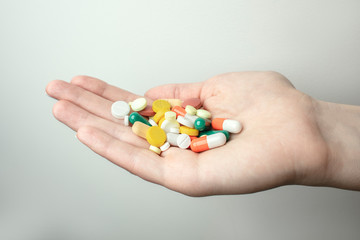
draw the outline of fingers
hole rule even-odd
[[[197,83],[179,84],[169,84],[156,87],[153,88],[149,90],[145,93],[145,96],[152,99],[165,98],[176,98],[180,99],[195,98],[200,98],[201,92],[201,90],[203,85],[202,81]]]
[[[134,94],[125,90],[116,87],[108,84],[107,83],[96,78],[81,75],[79,76],[75,76],[71,81],[71,83],[78,86],[106,99],[111,101],[115,101],[122,100],[128,102],[132,101],[140,96]]]
[[[59,100],[65,100],[69,101],[94,114],[98,116],[112,121],[122,123],[122,121],[114,118],[111,114],[111,106],[113,102],[107,99],[101,97],[78,86],[60,80],[56,80],[49,83],[46,89],[47,93],[51,96]]]
[[[70,102],[65,100],[60,100],[54,105],[53,112],[54,115],[57,119],[65,124],[75,131],[84,126],[94,126],[113,137],[125,142],[132,144],[138,147],[147,148],[149,147],[149,144],[143,139],[135,135],[132,131],[130,127],[123,126],[108,120],[99,117],[92,114]]]
[[[148,181],[160,184],[163,183],[163,162],[161,158],[147,149],[140,148],[119,140],[96,128],[92,127],[83,127],[78,130],[77,135],[78,139],[83,143],[93,150],[93,151],[106,158],[117,165],[138,176]]]

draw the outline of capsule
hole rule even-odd
[[[131,113],[129,117],[129,121],[133,124],[137,121],[139,121],[149,126],[152,126],[147,120],[138,113],[136,112],[132,112],[134,113]]]
[[[242,130],[242,126],[240,122],[236,120],[233,120],[225,118],[216,118],[212,120],[212,125],[213,129],[218,130],[225,130],[231,133],[238,133]]]
[[[218,133],[207,136],[203,136],[199,138],[192,140],[190,147],[192,151],[196,152],[200,152],[204,151],[221,146],[225,144],[226,142],[226,136],[222,133]]]

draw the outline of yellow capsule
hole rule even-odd
[[[149,150],[150,150],[159,155],[160,155],[161,151],[161,149],[155,146],[151,145],[150,144]]]
[[[157,126],[152,126],[151,128],[150,126],[146,132],[146,138],[150,145],[152,145],[156,147],[160,147],[161,146],[165,143],[166,139],[166,134],[164,130]]]
[[[153,116],[153,120],[158,124],[162,117],[163,118],[164,116],[166,111],[162,110],[160,110]]]
[[[180,133],[182,134],[186,134],[190,136],[197,136],[199,135],[199,131],[197,129],[186,127],[188,126],[181,126],[180,129]]]
[[[157,113],[158,112],[161,110],[165,112],[170,110],[171,106],[169,102],[165,100],[158,99],[153,102],[152,107],[153,111]]]
[[[132,127],[132,131],[137,135],[143,138],[146,138],[146,133],[149,127],[150,129],[150,126],[139,121],[136,121],[133,125]]]

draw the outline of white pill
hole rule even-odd
[[[125,126],[129,126],[129,116],[127,115],[125,116],[124,117],[124,124]]]
[[[161,153],[161,149],[155,146],[151,145],[150,144],[149,150],[150,150],[159,155]]]
[[[196,114],[197,116],[202,118],[207,119],[211,118],[211,113],[209,111],[202,109],[198,109]]]
[[[178,128],[172,128],[174,127],[170,128],[170,131],[168,132],[173,133],[178,133],[179,134],[180,133],[180,129]]]
[[[191,137],[190,139],[189,135],[185,134],[180,134],[177,138],[177,144],[179,148],[186,149],[190,146],[191,142]]]
[[[180,128],[180,124],[175,120],[168,120],[166,119],[162,122],[161,127],[166,133],[170,132],[170,129],[173,128]]]
[[[179,115],[177,119],[178,122],[183,125],[191,128],[194,128],[194,125],[192,121],[186,118]]]
[[[165,119],[168,120],[176,120],[176,113],[172,111],[167,111],[169,112],[165,112]]]
[[[137,98],[136,100],[131,103],[131,107],[133,111],[140,111],[144,109],[145,109],[146,105],[147,107],[147,102],[145,98]]]
[[[127,115],[128,115],[130,111],[130,107],[129,107],[128,103],[127,103],[123,101],[117,101],[113,103],[111,107],[111,112],[113,116],[114,117],[118,119],[122,119]]]
[[[165,134],[167,135],[167,142],[168,142],[173,146],[178,146],[177,143],[177,139],[180,134],[174,133],[169,133]]]
[[[170,145],[170,143],[169,142],[165,142],[161,147],[160,145],[160,150],[163,151],[165,151],[169,149]]]

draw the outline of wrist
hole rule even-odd
[[[327,148],[324,170],[324,181],[323,185],[347,189],[360,190],[360,107],[358,106],[339,104],[315,100],[315,117],[321,134],[326,144]]]

